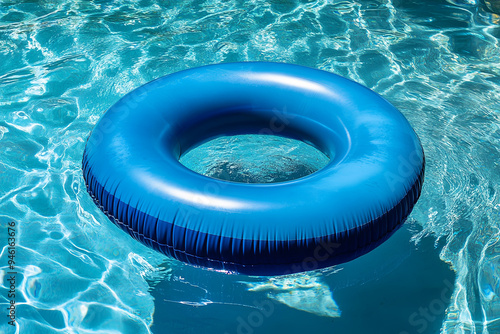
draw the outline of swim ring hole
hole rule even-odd
[[[316,147],[296,139],[269,134],[238,134],[236,135],[222,135],[194,145],[181,155],[179,160],[184,166],[195,172],[212,178],[234,182],[251,183],[272,183],[289,181],[307,176],[321,169],[330,162],[330,157]]]

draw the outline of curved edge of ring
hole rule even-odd
[[[95,203],[112,222],[140,242],[168,256],[193,265],[231,271],[249,275],[282,275],[319,269],[350,261],[369,252],[387,240],[406,220],[420,196],[424,180],[425,166],[425,156],[422,152],[423,161],[420,173],[404,197],[391,209],[378,217],[351,230],[328,236],[299,240],[276,241],[256,240],[244,240],[207,234],[179,227],[175,223],[162,221],[123,202],[113,194],[105,190],[103,185],[99,184],[93,174],[85,150],[82,162],[83,176],[89,193]],[[167,235],[164,243],[160,242],[157,237],[161,233]],[[261,250],[260,254],[252,253],[256,249]],[[173,235],[182,236],[174,239]]]

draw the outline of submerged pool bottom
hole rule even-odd
[[[370,333],[375,334],[500,333],[500,213],[499,132],[500,88],[499,17],[485,10],[484,2],[491,10],[498,1],[417,0],[407,1],[251,1],[113,1],[66,1],[10,1],[2,3],[0,37],[0,156],[1,211],[5,222],[18,221],[20,240],[16,264],[21,274],[17,293],[19,333],[54,333],[67,332],[143,334],[237,333],[249,328],[254,333]],[[163,75],[204,64],[247,60],[270,60],[288,62],[324,69],[364,83],[399,108],[415,127],[429,158],[424,191],[408,223],[382,246],[355,261],[338,266],[336,272],[318,273],[318,279],[327,286],[342,313],[337,319],[296,310],[306,304],[322,309],[325,292],[317,282],[309,289],[297,284],[267,284],[267,279],[226,275],[181,264],[143,246],[108,222],[86,193],[80,169],[81,155],[87,137],[104,110],[130,90]],[[278,300],[271,315],[259,311],[254,304],[266,305],[270,298]],[[150,290],[144,280],[152,276],[161,281],[156,290]],[[247,290],[243,280],[262,283],[260,289]],[[442,291],[453,298],[442,311]],[[9,334],[12,328],[3,320],[0,329]],[[0,262],[6,264],[8,254],[4,252]],[[166,270],[157,270],[161,262]]]
[[[199,174],[218,179],[236,182],[249,183],[270,183],[281,182],[300,178],[316,172],[328,164],[331,158],[312,146],[298,140],[274,135],[254,134],[221,136],[206,142],[190,150],[181,156],[180,163]]]

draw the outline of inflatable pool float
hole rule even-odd
[[[404,116],[376,93],[352,81],[324,71],[288,64],[251,62],[219,64],[186,70],[163,77],[132,91],[109,109],[94,128],[87,142],[83,156],[83,173],[89,194],[112,222],[143,243],[173,258],[196,265],[254,275],[276,275],[317,269],[349,261],[371,250],[388,238],[406,219],[420,195],[424,174],[424,155],[419,139]],[[191,171],[179,162],[180,156],[189,149],[218,136],[255,133],[266,133],[298,139],[319,149],[330,158],[330,162],[320,170],[302,178],[279,183],[251,184],[233,182],[210,178]]]

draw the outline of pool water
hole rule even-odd
[[[0,255],[0,333],[378,333],[500,333],[500,18],[498,1],[460,0],[288,1],[124,1],[4,1],[0,5],[0,245],[4,246]],[[169,259],[136,242],[108,221],[87,195],[81,172],[81,158],[87,137],[102,113],[122,96],[142,84],[172,72],[212,63],[249,60],[288,62],[330,71],[360,82],[383,96],[406,116],[421,139],[427,158],[426,178],[422,195],[407,223],[384,244],[361,258],[332,268],[284,277],[250,277],[196,268]],[[16,327],[7,324],[8,282],[7,222],[16,221]],[[211,154],[224,142],[205,148]]]
[[[235,182],[248,183],[273,183],[297,179],[311,174],[326,166],[333,157],[329,157],[314,147],[301,141],[281,136],[258,134],[242,134],[229,136],[223,135],[196,146],[180,157],[180,163],[198,173],[213,178]]]

